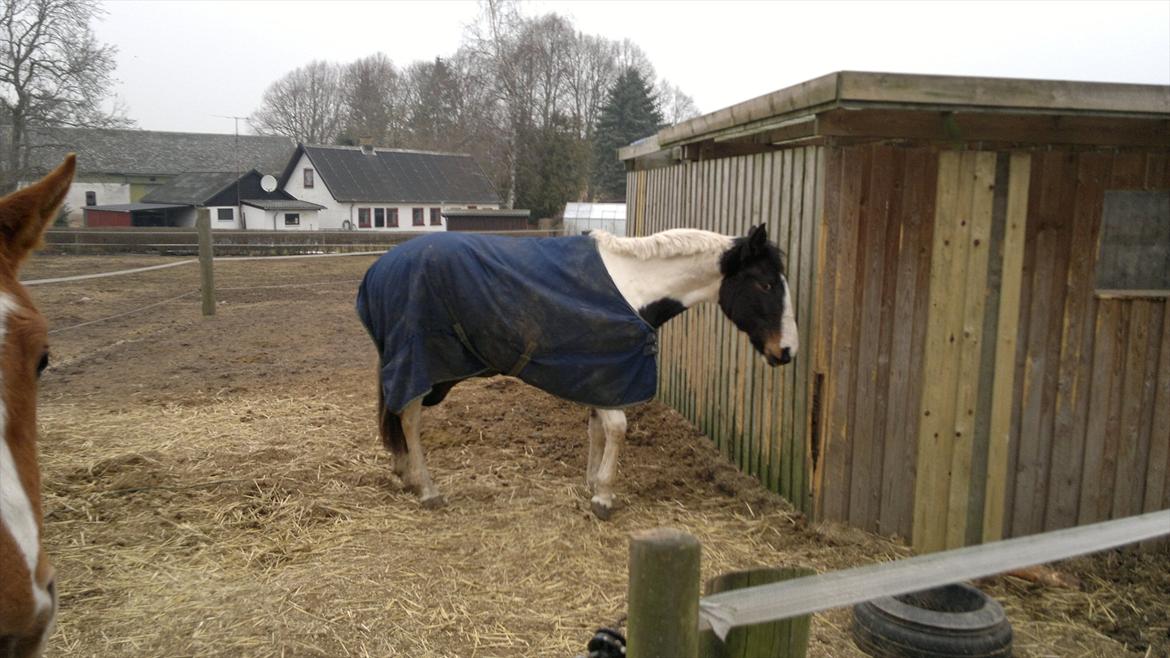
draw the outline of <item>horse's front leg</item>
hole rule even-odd
[[[596,493],[597,477],[599,467],[602,460],[605,443],[605,432],[597,409],[590,409],[588,424],[588,447],[586,481],[590,493]]]
[[[595,516],[602,520],[608,520],[612,513],[615,501],[614,486],[619,454],[625,439],[627,424],[625,411],[596,409],[595,413],[600,422],[605,441],[603,453],[597,469],[594,495],[591,501],[591,507]]]
[[[421,505],[425,508],[436,508],[445,505],[445,499],[438,491],[433,482],[425,463],[420,437],[422,400],[414,400],[406,406],[401,415],[402,426],[407,445],[405,482],[411,487],[416,489],[419,495]]]

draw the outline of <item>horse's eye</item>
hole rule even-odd
[[[37,368],[37,372],[38,378],[44,370],[48,367],[49,363],[49,352],[45,351],[42,355],[38,364]]]
[[[771,290],[772,286],[770,283],[765,282],[757,284],[760,290],[764,292],[767,292]]]

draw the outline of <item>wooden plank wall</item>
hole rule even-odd
[[[825,208],[819,248],[822,292],[815,318],[818,331],[811,339],[816,357],[814,384],[819,384],[819,412],[814,422],[814,503],[817,519],[842,521],[873,531],[905,537],[911,536],[919,400],[922,393],[922,345],[925,337],[938,153],[928,149],[881,145],[862,145],[830,149],[826,155]]]
[[[923,371],[924,392],[918,406],[917,463],[914,498],[913,544],[920,553],[981,542],[989,490],[993,514],[1002,510],[1002,492],[1006,475],[1006,444],[1011,444],[1006,423],[1015,389],[1014,363],[1022,269],[1022,253],[1031,158],[1030,154],[1007,155],[989,151],[945,151],[940,153],[930,273],[929,302]]]
[[[811,512],[807,456],[812,358],[801,353],[791,365],[772,369],[761,362],[745,336],[737,331],[714,304],[690,310],[661,329],[659,396],[712,438],[726,457],[804,511]],[[752,225],[766,223],[770,236],[786,252],[787,275],[803,344],[816,329],[812,316],[818,219],[822,210],[824,151],[821,147],[804,147],[781,151],[678,164],[654,170],[629,172],[627,180],[631,235],[643,235],[678,227],[702,228],[730,235],[745,235]]]
[[[691,163],[628,174],[631,234],[645,234],[683,225],[742,235],[753,223],[764,222],[787,253],[803,346],[794,368],[764,368],[745,340],[714,306],[692,310],[663,328],[659,395],[712,437],[727,457],[819,520],[837,520],[880,533],[912,538],[922,551],[1017,536],[1170,507],[1170,305],[1164,292],[1135,297],[1099,294],[1093,289],[1104,191],[1170,189],[1170,154],[1110,150],[952,151],[930,146],[861,144],[810,147]]]
[[[1052,151],[1033,154],[1016,360],[1019,390],[1013,402],[1011,447],[1008,456],[1003,525],[984,534],[1018,536],[1170,507],[1170,313],[1165,292],[1138,296],[1099,296],[1094,289],[1104,193],[1108,190],[1170,190],[1170,153],[1162,152],[1094,152]]]

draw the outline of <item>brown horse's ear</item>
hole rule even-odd
[[[31,250],[39,246],[44,232],[55,218],[71,185],[76,165],[76,157],[72,153],[67,155],[64,162],[40,181],[0,199],[0,245],[11,264],[19,264]]]

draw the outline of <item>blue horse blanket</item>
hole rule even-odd
[[[409,240],[386,253],[368,269],[355,300],[359,316],[379,350],[385,408],[399,414],[409,402],[426,395],[435,384],[497,374],[511,375],[563,399],[599,408],[618,408],[642,402],[654,397],[657,380],[657,333],[621,296],[603,264],[594,240],[588,237],[516,238],[455,233],[437,233]]]

